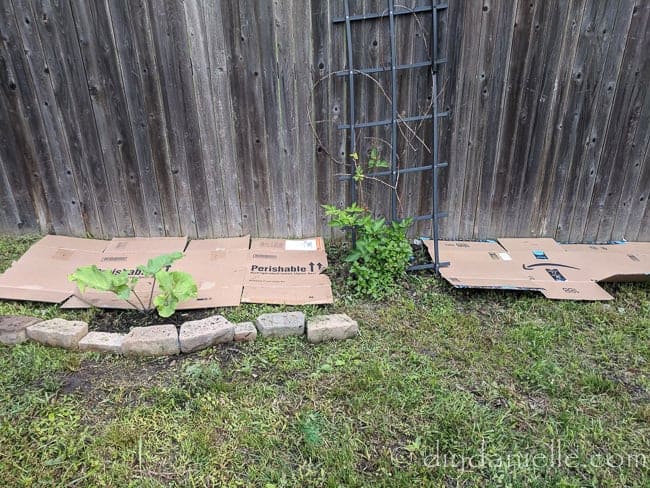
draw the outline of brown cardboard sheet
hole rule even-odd
[[[589,271],[594,280],[606,282],[625,282],[650,280],[650,243],[640,242],[623,242],[618,244],[602,245],[574,244],[562,245],[563,249],[572,255],[579,264]]]
[[[244,291],[245,301],[261,303],[307,304],[332,302],[331,284],[328,277],[321,273],[327,268],[327,259],[322,238],[290,240],[278,239],[254,239],[252,244],[249,236],[222,239],[194,240],[188,244],[186,238],[116,238],[110,241],[51,236],[46,236],[35,244],[0,277],[0,299],[30,300],[63,303],[62,308],[85,308],[89,307],[129,309],[133,306],[110,293],[87,290],[83,295],[67,277],[79,267],[93,264],[102,269],[109,269],[116,273],[125,270],[137,276],[137,266],[156,256],[177,251],[184,251],[184,257],[174,263],[170,269],[189,272],[197,283],[198,295],[196,299],[182,303],[178,309],[193,309],[240,305]],[[141,300],[147,307],[151,296],[153,279],[140,279],[129,301],[138,305]]]
[[[327,256],[325,252],[323,239],[319,237],[311,239],[292,240],[276,239],[253,239],[251,243],[250,259],[243,290],[242,302],[297,305],[302,304],[321,304],[332,303],[333,299],[330,280],[323,272],[327,267]]]
[[[552,299],[585,300],[609,300],[614,298],[598,285],[597,281],[633,281],[650,279],[650,243],[626,243],[603,246],[581,245],[561,245],[549,238],[529,239],[506,238],[493,242],[470,242],[440,241],[439,246],[441,261],[450,261],[450,266],[440,270],[442,276],[457,287],[528,290],[538,291]],[[432,241],[425,241],[430,253],[433,254]]]
[[[48,235],[30,247],[28,251],[0,276],[0,298],[15,300],[38,301],[54,303],[60,303],[74,293],[75,285],[68,280],[68,275],[79,267],[95,263],[106,246],[108,241]]]
[[[229,306],[239,306],[249,261],[249,248],[250,236],[246,237],[202,240],[195,240],[190,242],[182,259],[173,264],[171,270],[185,271],[191,274],[197,283],[198,297],[180,304],[178,309],[193,309]]]

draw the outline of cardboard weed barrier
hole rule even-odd
[[[650,243],[637,243],[627,242],[609,245],[567,244],[562,245],[549,238],[528,239],[504,238],[494,242],[439,241],[440,261],[449,261],[451,265],[440,270],[442,276],[456,288],[480,288],[510,290],[531,290],[538,291],[548,298],[571,300],[612,300],[612,296],[599,286],[597,282],[628,281],[641,281],[650,280]],[[425,241],[430,254],[433,255],[432,242]]]
[[[83,295],[67,277],[79,267],[93,264],[102,269],[109,269],[116,273],[125,270],[137,276],[137,265],[144,264],[151,258],[176,251],[184,251],[184,257],[173,264],[170,269],[189,272],[198,285],[198,298],[180,304],[178,309],[198,309],[238,305],[242,302],[295,305],[333,303],[330,279],[323,272],[327,266],[327,259],[322,238],[294,240],[235,238],[196,240],[188,242],[186,238],[116,238],[110,241],[54,236],[46,236],[35,244],[0,277],[0,298],[7,299],[62,303],[62,308],[132,308],[129,304],[110,293],[87,290]],[[142,300],[148,300],[152,292],[153,280],[141,278],[136,287],[136,292]],[[133,295],[129,301],[137,300]]]

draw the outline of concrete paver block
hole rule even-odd
[[[256,320],[255,325],[261,336],[266,337],[285,337],[295,335],[300,335],[304,334],[305,316],[303,312],[284,312],[282,313],[269,313],[260,315]]]
[[[204,349],[218,343],[232,342],[235,331],[235,326],[221,315],[215,315],[204,319],[186,322],[182,324],[179,336],[180,348],[183,353],[188,353]]]
[[[257,336],[257,330],[253,322],[245,322],[235,325],[234,341],[254,341]]]
[[[308,321],[307,328],[307,340],[311,343],[317,343],[330,340],[344,340],[358,335],[358,323],[345,314],[332,314],[330,315],[324,315],[313,317]]]
[[[83,338],[79,342],[79,349],[82,351],[90,351],[105,352],[119,354],[122,352],[122,344],[127,334],[91,331]]]
[[[87,323],[80,321],[71,321],[59,318],[44,321],[27,327],[26,332],[28,338],[40,343],[47,345],[60,347],[74,350],[78,349],[78,343],[88,332],[88,327]]]
[[[134,327],[124,339],[122,343],[122,353],[126,355],[151,356],[155,356],[174,355],[180,353],[180,347],[177,329],[175,325],[170,324],[144,327]]]
[[[21,343],[28,340],[26,332],[27,327],[43,321],[43,319],[26,316],[0,316],[0,344],[13,345]]]

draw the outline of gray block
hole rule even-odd
[[[300,335],[304,334],[305,316],[303,312],[285,312],[283,313],[271,313],[260,315],[256,320],[255,325],[261,336],[266,337],[285,337],[295,335]]]
[[[245,322],[235,325],[234,341],[254,341],[257,336],[257,330],[253,322]]]
[[[60,347],[74,350],[78,349],[78,343],[88,332],[88,328],[87,323],[80,321],[70,321],[59,318],[49,320],[27,327],[26,332],[28,338],[40,343],[47,345]]]
[[[358,323],[345,314],[332,314],[330,315],[323,315],[314,317],[310,319],[307,325],[307,340],[311,343],[317,343],[332,340],[344,340],[358,335]]]
[[[79,341],[79,349],[82,351],[90,351],[105,352],[119,354],[122,352],[122,344],[126,335],[125,334],[92,331]]]
[[[27,341],[26,328],[43,321],[43,319],[26,316],[0,316],[0,344],[13,345]]]
[[[126,355],[149,356],[157,356],[174,355],[180,353],[180,348],[177,329],[175,325],[169,324],[144,327],[136,327],[132,329],[122,342],[122,353]]]
[[[182,324],[179,336],[180,348],[183,353],[188,353],[204,349],[218,343],[232,342],[235,331],[235,326],[221,315],[216,315],[201,320],[189,321]]]

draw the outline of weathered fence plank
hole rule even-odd
[[[39,117],[44,133],[46,146],[53,170],[56,175],[56,185],[60,191],[59,195],[62,199],[61,206],[65,214],[66,226],[72,234],[84,233],[85,224],[80,202],[80,196],[75,179],[76,176],[70,164],[71,158],[57,102],[52,87],[49,70],[42,62],[42,46],[41,41],[36,30],[37,20],[31,4],[25,3],[19,11],[15,11],[15,23],[23,48],[23,55],[15,67],[21,66],[33,87],[35,98],[30,101],[32,105],[30,116]],[[17,160],[14,164],[19,164]]]
[[[570,78],[565,84],[566,100],[564,108],[552,139],[553,153],[548,155],[552,169],[546,173],[546,180],[542,187],[539,208],[546,210],[538,214],[536,221],[541,235],[552,235],[554,231],[561,240],[568,238],[568,225],[560,220],[562,211],[575,203],[575,194],[565,191],[577,183],[580,170],[580,157],[587,141],[591,139],[589,129],[592,121],[589,115],[596,103],[599,90],[603,81],[603,71],[613,28],[616,22],[618,5],[614,2],[586,2]]]
[[[128,115],[129,128],[133,138],[134,154],[129,155],[136,160],[130,178],[139,184],[142,206],[138,210],[144,215],[146,228],[150,236],[164,235],[164,230],[160,197],[157,186],[155,171],[152,163],[151,144],[148,135],[147,126],[148,118],[145,111],[144,98],[140,95],[143,91],[140,51],[136,47],[137,39],[135,33],[135,27],[126,2],[109,1],[107,5],[107,12],[110,16],[112,32],[117,53],[117,63]]]
[[[216,136],[219,142],[218,165],[222,180],[223,194],[227,224],[227,235],[237,236],[242,234],[242,208],[241,204],[237,169],[239,163],[236,150],[234,127],[232,123],[226,123],[233,115],[232,101],[229,87],[230,67],[224,35],[223,18],[222,12],[216,2],[203,2],[203,21],[206,27],[207,44],[210,66],[210,87],[216,127]]]
[[[584,235],[587,240],[605,240],[609,238],[618,207],[621,203],[621,194],[624,177],[639,159],[644,150],[650,122],[650,106],[648,108],[647,85],[643,82],[626,84],[617,90],[604,138],[605,142],[599,157],[595,182]],[[650,80],[650,58],[647,53],[650,45],[647,29],[650,16],[650,5],[646,3],[635,7],[633,12],[619,78]],[[630,42],[633,38],[637,42]]]
[[[469,209],[465,212],[474,223],[472,236],[481,239],[488,238],[491,233],[490,222],[496,175],[498,133],[497,129],[504,114],[500,109],[504,101],[506,87],[505,80],[505,72],[499,60],[505,60],[506,66],[510,57],[512,31],[514,24],[513,20],[517,3],[487,0],[483,1],[484,32],[501,32],[503,35],[483,36],[479,53],[478,70],[477,103],[475,109],[479,115],[475,120],[474,139],[468,157],[480,173],[477,183],[477,200],[475,213]]]
[[[351,171],[348,133],[336,127],[349,122],[347,78],[332,75],[348,68],[345,24],[332,24],[332,17],[344,15],[343,0],[225,0],[214,2],[163,0],[101,1],[15,0],[0,5],[0,233],[51,232],[74,235],[184,235],[202,237],[253,234],[263,236],[341,235],[330,232],[320,204],[346,205],[350,183],[338,177]],[[450,110],[450,117],[440,119],[440,160],[450,164],[440,175],[441,210],[450,212],[440,225],[446,238],[492,238],[504,235],[551,236],[563,241],[599,241],[650,238],[650,161],[650,96],[646,87],[650,77],[650,5],[632,0],[518,0],[513,2],[452,0],[441,16],[440,55],[449,61],[439,67],[439,110]],[[390,65],[388,0],[350,0],[351,14],[382,13],[383,18],[352,23],[354,69]],[[398,65],[429,60],[431,13],[421,12],[396,17],[396,55]],[[356,75],[356,119],[357,123],[390,118],[391,72]],[[431,104],[431,77],[427,68],[398,71],[396,100],[399,116],[426,114]],[[396,151],[400,168],[431,163],[431,121],[399,124]],[[399,177],[399,216],[430,213],[431,178],[428,173]],[[390,176],[367,180],[360,183],[361,201],[379,215],[390,215]],[[374,146],[386,157],[390,154],[390,126],[358,129],[356,147],[364,163]],[[431,0],[401,0],[398,9],[430,7]],[[430,233],[429,221],[413,226],[414,236]]]
[[[195,2],[188,2],[184,4],[192,64],[192,75],[198,121],[200,133],[214,136],[208,137],[202,137],[200,149],[201,153],[201,159],[205,173],[205,180],[208,199],[206,205],[211,217],[213,235],[227,235],[227,220],[223,181],[219,164],[219,141],[215,136],[217,123],[214,112],[212,94],[210,90],[212,67],[210,61],[207,33],[202,10],[204,4]]]
[[[74,61],[84,66],[87,83],[87,88],[91,101],[105,168],[113,202],[119,235],[148,235],[149,229],[142,207],[144,206],[135,155],[134,142],[118,69],[117,54],[112,38],[110,21],[104,4],[97,2],[72,2],[72,10],[79,42],[81,57]]]
[[[102,152],[100,148],[83,66],[79,61],[81,57],[74,19],[68,2],[43,1],[34,5],[34,25],[41,40],[44,71],[49,75],[70,152],[70,164],[73,168],[80,197],[79,204],[84,216],[86,231],[92,235],[113,234],[117,232],[114,210],[109,188],[107,184]],[[23,10],[27,8],[27,2],[21,2]]]
[[[537,97],[535,118],[531,123],[530,145],[525,155],[524,173],[515,199],[509,203],[516,213],[512,234],[531,233],[535,235],[543,235],[540,228],[539,216],[545,212],[541,204],[544,199],[544,192],[550,185],[548,178],[553,174],[556,161],[549,156],[557,143],[555,139],[562,131],[558,127],[558,121],[563,114],[579,33],[586,0],[570,1],[567,6],[554,15],[560,21],[539,26],[546,32],[544,41],[548,55],[540,59],[539,63],[543,68],[537,75],[541,80],[540,91]]]
[[[577,181],[568,181],[563,198],[565,204],[558,228],[565,230],[559,236],[561,240],[579,242],[584,241],[587,220],[592,200],[593,191],[598,172],[598,161],[604,147],[606,127],[613,111],[613,102],[619,89],[627,86],[632,80],[619,80],[625,46],[634,7],[634,2],[622,0],[619,5],[607,52],[604,57],[605,61],[602,68],[602,81],[593,89],[596,93],[595,102],[590,111],[585,116],[589,122],[586,131],[586,140],[578,141],[573,159],[580,165],[576,175]]]

